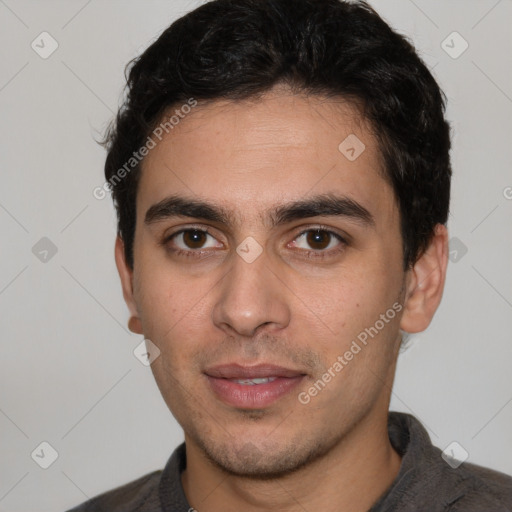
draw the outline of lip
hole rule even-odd
[[[233,363],[229,364],[219,365],[208,369],[204,372],[209,376],[217,378],[234,379],[247,379],[254,378],[277,377],[281,377],[292,378],[300,375],[304,375],[303,372],[271,364],[262,364],[250,366]]]
[[[262,364],[254,366],[245,366],[237,364],[227,364],[206,369],[205,373],[211,389],[218,398],[225,403],[237,408],[248,409],[261,409],[269,406],[289,393],[298,386],[305,376],[301,371],[270,364]],[[275,377],[273,381],[261,384],[247,385],[240,384],[229,379],[237,379],[268,378]]]

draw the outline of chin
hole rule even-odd
[[[203,452],[210,462],[226,473],[236,477],[260,480],[266,480],[280,478],[293,473],[330,451],[330,446],[317,444],[312,446],[300,445],[290,440],[286,445],[280,443],[260,448],[247,439],[237,443],[229,443],[228,445],[214,444],[210,440],[205,443],[200,443]]]

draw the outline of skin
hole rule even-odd
[[[398,207],[391,186],[382,178],[382,163],[376,142],[355,106],[339,100],[294,94],[279,86],[256,101],[216,101],[195,107],[146,157],[138,190],[133,270],[125,264],[122,239],[116,240],[115,257],[130,315],[130,329],[152,341],[162,352],[151,366],[162,396],[185,433],[187,466],[181,478],[188,501],[198,512],[338,510],[367,511],[393,482],[402,462],[388,440],[386,422],[402,329],[410,334],[427,328],[442,298],[448,256],[448,235],[445,226],[437,225],[429,247],[406,273],[403,269]],[[234,362],[247,365],[271,363],[306,373],[300,387],[262,410],[248,412],[225,404],[212,391],[203,372],[209,366]],[[272,227],[266,214],[269,208],[326,192],[353,198],[375,217],[374,227],[342,216],[318,216]],[[166,218],[147,226],[144,213],[153,205],[173,193],[207,201],[231,211],[235,222],[226,225],[183,217]],[[298,401],[298,393],[306,391],[346,352],[357,335],[373,324],[396,302],[403,308],[306,406]],[[347,246],[327,234],[322,248],[299,234],[320,225],[351,239]],[[355,134],[367,147],[352,163],[337,148],[349,134]],[[235,250],[250,235],[264,250],[256,260],[248,264]],[[162,239],[184,228],[210,229],[197,245],[180,235],[162,244]],[[195,258],[177,255],[172,249],[204,252]],[[307,255],[313,250],[331,255],[313,258]]]

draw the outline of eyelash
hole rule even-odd
[[[328,257],[336,255],[345,249],[345,247],[349,245],[346,239],[339,234],[333,231],[326,226],[318,225],[320,226],[310,227],[302,231],[295,236],[293,240],[295,240],[303,235],[312,231],[319,231],[329,235],[341,242],[340,246],[336,248],[328,250],[309,250],[299,249],[300,252],[305,253],[307,258],[312,259],[324,259]],[[192,231],[197,231],[211,236],[215,238],[208,228],[190,227],[180,230],[167,236],[162,240],[161,244],[172,252],[177,256],[191,258],[199,258],[205,251],[196,250],[192,249],[188,250],[178,249],[171,249],[167,246],[171,240],[180,234]]]

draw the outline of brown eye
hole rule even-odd
[[[206,241],[208,235],[205,231],[197,230],[187,230],[182,233],[183,237],[183,241],[187,248],[194,249],[198,249],[202,247]]]
[[[306,240],[309,246],[313,249],[318,250],[322,250],[327,248],[332,238],[331,234],[325,231],[321,230],[312,230],[307,233]]]
[[[199,257],[204,255],[209,250],[222,248],[222,243],[219,243],[216,238],[205,229],[193,228],[188,228],[179,231],[164,238],[161,244],[174,254],[180,256],[194,257],[195,256]]]
[[[318,227],[302,231],[294,240],[292,244],[295,248],[300,249],[299,254],[302,253],[309,258],[325,258],[335,256],[345,250],[349,244],[347,242],[344,237],[329,229],[322,227]]]

